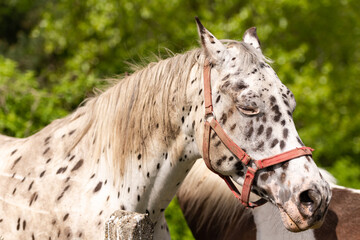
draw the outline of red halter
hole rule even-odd
[[[311,156],[313,149],[306,147],[297,148],[271,157],[260,160],[252,160],[255,164],[256,168],[251,168],[249,165],[251,158],[235,143],[231,139],[225,132],[216,119],[213,110],[211,88],[210,65],[208,61],[206,61],[204,67],[204,87],[205,109],[205,125],[203,141],[203,158],[205,163],[209,169],[220,176],[226,183],[237,199],[239,199],[244,206],[252,208],[265,204],[267,201],[262,198],[255,202],[250,202],[249,198],[252,185],[256,172],[261,169],[302,156]],[[225,176],[215,171],[211,166],[209,153],[210,147],[210,137],[211,129],[213,129],[222,142],[247,168],[241,194],[232,181],[229,176]],[[212,117],[209,123],[209,117]]]

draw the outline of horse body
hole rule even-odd
[[[151,64],[129,76],[97,96],[88,100],[69,116],[55,121],[34,135],[24,139],[1,137],[0,156],[1,187],[0,196],[0,232],[5,239],[52,239],[56,238],[65,239],[77,238],[88,239],[101,239],[104,228],[104,222],[114,210],[120,209],[148,214],[155,225],[154,239],[169,239],[169,235],[163,213],[196,159],[200,158],[205,117],[203,87],[203,70],[206,58],[211,64],[212,101],[214,105],[214,117],[218,116],[220,124],[237,145],[242,146],[253,159],[262,159],[303,145],[293,124],[291,112],[296,107],[292,93],[281,83],[261,52],[256,34],[252,31],[245,33],[244,42],[231,41],[226,45],[220,42],[198,22],[199,35],[202,41],[202,49],[198,49]],[[293,231],[304,230],[321,222],[331,196],[328,185],[319,174],[317,167],[309,156],[302,156],[287,163],[274,166],[271,170],[263,169],[257,175],[253,189],[280,208],[285,226]],[[211,135],[209,154],[214,170],[242,184],[247,167],[229,151],[216,135]],[[278,182],[287,182],[286,187],[279,187]]]
[[[147,213],[155,224],[155,239],[169,239],[168,231],[163,213],[192,164],[194,157],[200,156],[195,148],[194,134],[187,119],[174,118],[171,130],[168,123],[156,116],[160,108],[154,103],[158,98],[161,105],[161,92],[151,97],[153,116],[144,116],[144,112],[140,112],[139,118],[153,118],[150,125],[140,126],[132,126],[131,116],[123,114],[123,121],[129,121],[126,127],[129,133],[118,136],[122,141],[113,141],[112,136],[99,131],[105,129],[116,132],[118,121],[102,126],[103,122],[97,122],[95,111],[108,107],[103,113],[106,119],[114,118],[110,114],[120,115],[118,105],[111,109],[111,96],[116,95],[122,103],[139,101],[143,101],[146,107],[150,99],[133,99],[126,102],[127,94],[121,96],[117,91],[129,90],[138,87],[136,82],[140,77],[132,76],[116,85],[97,97],[89,101],[68,117],[55,121],[36,134],[24,139],[18,139],[1,136],[1,196],[0,231],[5,239],[17,239],[33,237],[37,239],[59,238],[64,239],[80,238],[87,239],[101,239],[105,221],[116,209]],[[142,141],[135,143],[133,133],[141,134],[141,128],[153,129],[152,133],[137,139]],[[117,153],[127,162],[121,166],[121,170],[113,171],[120,163],[112,160]],[[183,107],[188,109],[185,98],[176,96],[176,91],[182,94],[181,90],[174,90],[175,94],[170,95],[181,103],[179,99],[183,99]],[[115,146],[116,142],[125,145],[130,150],[124,153],[118,151],[121,146]],[[186,110],[186,118],[194,114]],[[166,131],[177,131],[176,135]],[[166,59],[162,64],[169,64]],[[178,116],[172,109],[173,116]],[[133,106],[130,111],[136,111]],[[131,142],[127,146],[125,141]],[[140,72],[134,75],[144,74]]]
[[[198,161],[188,175],[177,194],[179,202],[189,226],[193,233],[195,239],[222,239],[233,240],[238,239],[257,240],[275,240],[279,239],[296,240],[333,240],[360,239],[360,201],[360,191],[347,188],[331,183],[332,195],[332,201],[330,202],[329,209],[322,226],[317,229],[311,229],[298,233],[293,233],[289,231],[283,226],[280,216],[276,207],[268,203],[256,209],[245,209],[229,192],[224,182],[208,170],[202,162]],[[324,177],[326,177],[326,172],[322,172]],[[221,193],[215,195],[213,192]],[[332,179],[326,179],[332,181]]]

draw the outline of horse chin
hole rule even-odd
[[[279,208],[282,221],[286,229],[292,232],[298,232],[302,231],[299,227],[287,213],[281,208]]]
[[[295,217],[293,216],[282,208],[279,208],[282,221],[286,229],[292,232],[299,232],[307,230],[311,228],[311,229],[318,228],[322,225],[322,221],[317,222],[312,225],[309,225],[308,222],[300,217]],[[299,216],[296,210],[295,212],[295,216]]]
[[[306,219],[303,218],[299,211],[290,205],[289,205],[285,208],[281,206],[278,205],[278,209],[279,209],[282,221],[286,229],[292,232],[297,232],[304,231],[310,229],[316,229],[322,226],[324,220],[324,216],[323,218],[316,221],[310,221]]]

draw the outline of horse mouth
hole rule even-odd
[[[282,221],[286,229],[292,232],[299,232],[307,229],[301,229],[296,223],[283,208],[279,208]]]

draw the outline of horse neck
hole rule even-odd
[[[142,212],[148,211],[153,220],[157,219],[169,203],[175,194],[177,189],[196,159],[200,157],[194,133],[195,129],[201,122],[202,96],[199,92],[201,85],[201,67],[195,61],[185,60],[180,58],[195,58],[196,52],[191,52],[186,56],[181,55],[174,57],[179,59],[164,60],[126,78],[102,94],[95,98],[88,100],[86,104],[65,120],[67,125],[60,128],[70,130],[73,139],[64,152],[81,152],[85,159],[89,159],[92,163],[89,169],[98,177],[107,176],[108,182],[112,182],[116,191],[120,192],[120,206],[127,210]]]

